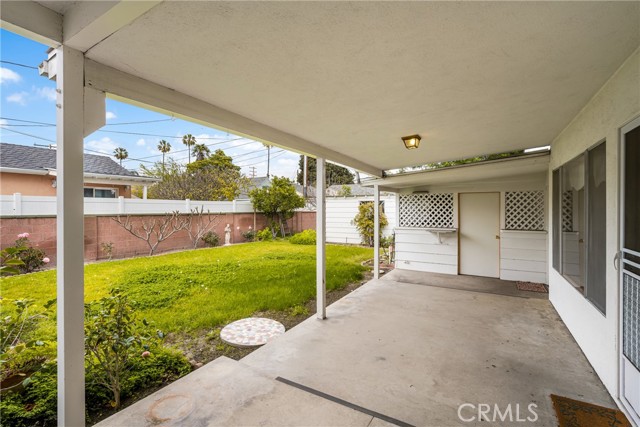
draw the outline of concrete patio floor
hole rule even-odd
[[[231,425],[344,425],[355,426],[402,425],[428,426],[511,425],[556,426],[557,422],[549,395],[556,394],[615,408],[614,403],[544,294],[507,290],[512,282],[491,282],[478,278],[408,273],[396,270],[380,280],[371,281],[329,307],[326,321],[310,318],[238,362],[223,358],[216,360],[102,422],[98,426],[182,425],[187,426]],[[479,421],[477,409],[480,404],[492,405],[489,420]],[[503,414],[510,404],[513,418],[492,420],[496,403]],[[521,419],[533,416],[527,408],[535,403],[536,422],[516,422],[517,404]]]

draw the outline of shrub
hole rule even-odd
[[[294,244],[305,245],[316,245],[316,231],[312,229],[308,229],[296,234],[289,239],[290,242]]]
[[[210,247],[214,247],[219,245],[219,237],[216,233],[212,231],[209,231],[203,235],[201,239],[204,241],[205,245],[209,246]]]
[[[112,260],[114,246],[113,242],[102,242],[101,245],[101,249],[104,254],[108,257],[108,260]]]
[[[362,243],[369,246],[373,246],[374,242],[374,206],[373,202],[365,202],[360,204],[358,213],[352,222],[358,230],[362,239]],[[380,229],[380,238],[382,238],[382,230],[388,223],[386,216],[381,210],[379,215]]]
[[[246,231],[241,233],[243,237],[246,241],[251,241],[255,240],[256,234],[255,230],[252,229],[252,227],[248,227],[250,228]]]
[[[50,262],[44,251],[38,248],[34,248],[30,243],[28,239],[30,235],[26,232],[18,235],[13,247],[7,248],[3,254],[3,258],[7,255],[11,258],[16,258],[22,261],[22,264],[16,264],[12,266],[17,267],[20,273],[27,273],[32,272]],[[6,265],[6,261],[2,262]]]
[[[21,251],[26,248],[20,247],[10,247],[0,251],[0,276],[7,276],[21,273],[20,272],[20,267],[24,265],[24,263],[18,256]]]
[[[272,231],[268,228],[266,228],[256,233],[256,236],[257,240],[262,241],[269,241],[273,240],[273,236]]]
[[[138,322],[135,309],[127,296],[117,289],[112,289],[109,296],[85,305],[85,361],[87,365],[87,369],[95,374],[95,381],[110,391],[112,396],[112,406],[116,408],[120,407],[124,381],[132,370],[133,366],[132,360],[136,357],[146,357],[150,355],[150,350],[155,350],[159,339],[163,339],[163,333],[159,331],[154,335],[150,334],[147,321]]]

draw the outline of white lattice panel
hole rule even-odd
[[[400,195],[399,205],[399,222],[400,226],[405,227],[435,228],[453,228],[453,193],[414,193],[410,194]]]
[[[545,224],[544,218],[545,214],[544,209],[544,193],[541,191],[515,191],[505,193],[505,228],[508,230],[539,231],[544,230]]]
[[[562,199],[562,232],[569,232],[573,231],[573,192],[570,190],[563,192]]]

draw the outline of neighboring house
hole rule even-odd
[[[357,184],[349,185],[332,185],[327,188],[326,209],[326,238],[328,243],[361,244],[362,239],[353,221],[362,203],[373,202],[374,198],[374,189]],[[395,193],[381,192],[380,198],[381,204],[381,210],[387,217],[388,225],[382,228],[382,236],[389,236],[393,234],[397,216],[397,197]]]
[[[247,189],[239,194],[236,200],[250,200],[249,193],[253,190],[259,188],[265,188],[270,186],[271,182],[269,177],[255,177],[250,179],[250,183]],[[293,183],[295,189],[297,194],[302,197],[305,197],[307,201],[307,205],[306,208],[309,209],[315,208],[315,187],[311,186],[307,186],[307,193],[306,198],[304,192],[304,187],[297,183]]]
[[[34,147],[4,143],[0,143],[0,194],[7,195],[18,193],[28,196],[55,196],[57,184],[56,175],[56,149]],[[124,168],[108,156],[89,154],[84,154],[84,196],[99,198],[116,198],[120,196],[131,199],[131,185],[147,186],[157,182],[157,178],[143,177]]]

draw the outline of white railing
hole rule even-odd
[[[129,199],[120,197],[115,199],[85,198],[84,209],[85,215],[145,215],[162,214],[175,211],[187,213],[196,208],[213,213],[253,213],[253,206],[249,200],[220,201],[163,200],[151,199]],[[25,217],[42,216],[56,216],[56,197],[46,196],[22,196],[19,192],[12,195],[0,195],[0,216],[6,217],[21,216]]]

